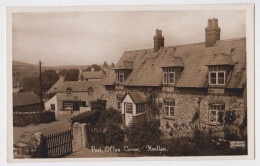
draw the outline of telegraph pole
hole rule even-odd
[[[40,98],[41,102],[40,100],[42,106],[43,106],[42,93],[42,79],[41,66],[41,61],[39,61],[39,75],[40,89]]]

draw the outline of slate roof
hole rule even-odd
[[[102,74],[103,76],[102,70],[98,71],[93,71],[95,72],[91,71],[86,71],[82,72],[84,80],[85,79],[102,79]]]
[[[32,92],[27,92],[13,93],[13,107],[22,106],[35,104],[39,104],[41,103],[40,98],[40,97],[35,94],[35,93],[31,91]]]
[[[62,76],[60,76],[59,80],[55,82],[55,84],[45,93],[47,94],[56,92],[56,90],[60,83],[64,82],[64,77]]]
[[[127,92],[123,98],[124,101],[125,96],[128,94],[132,100],[135,104],[140,103],[146,102],[145,101],[145,97],[141,92],[137,91],[131,91]]]
[[[234,65],[234,63],[230,55],[229,55],[225,53],[218,53],[220,54],[216,54],[212,55],[210,60],[208,64],[209,66],[213,65],[211,66],[218,65]]]
[[[246,71],[246,38],[235,38],[237,39],[221,40],[217,41],[214,47],[205,47],[205,42],[199,43],[189,44],[163,47],[156,53],[154,53],[153,48],[149,49],[138,50],[132,51],[126,51],[121,57],[116,66],[121,66],[125,60],[133,61],[133,70],[125,81],[123,86],[162,86],[162,69],[159,67],[167,66],[172,63],[173,65],[177,65],[184,68],[180,78],[174,87],[208,88],[208,64],[219,63],[229,63],[233,62],[234,65],[231,77],[226,86],[226,88],[241,88],[246,81],[246,75],[244,74]],[[108,78],[104,81],[104,85],[115,85],[115,72],[110,72]],[[222,57],[215,59],[211,57],[217,55],[224,55],[228,57]]]
[[[91,87],[95,90],[94,91],[98,89],[102,89],[102,85],[100,81],[64,81],[66,82],[62,82],[58,84],[56,91],[57,93],[60,92],[66,92],[66,91],[68,87],[72,89],[72,92],[86,92],[89,90],[87,89]]]
[[[66,81],[58,84],[56,91],[58,100],[65,100],[74,101],[81,100],[90,101],[94,101],[98,99],[101,99],[105,93],[105,90],[103,86],[100,81]],[[67,95],[67,91],[66,93],[67,88],[71,88],[72,90],[72,91],[71,95]],[[93,93],[90,95],[88,95],[88,90],[89,88],[93,88]]]

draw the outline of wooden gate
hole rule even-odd
[[[91,146],[94,146],[98,148],[98,147],[102,147],[105,146],[106,142],[106,136],[105,132],[106,133],[104,129],[102,128],[97,128],[89,126],[86,127],[87,139],[87,145],[90,149]]]
[[[56,158],[63,157],[67,155],[72,153],[72,135],[71,130],[67,130],[69,131],[65,131],[57,133],[44,136],[43,137],[43,157],[46,158]]]

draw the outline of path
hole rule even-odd
[[[49,134],[59,132],[70,129],[70,121],[69,123],[70,118],[78,114],[70,114],[68,115],[61,115],[56,117],[56,121],[49,123],[42,123],[37,125],[33,124],[23,127],[13,127],[13,139],[14,143],[18,143],[22,134],[27,131],[27,132],[31,132],[33,133],[37,132],[41,132],[44,134]]]

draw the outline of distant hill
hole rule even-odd
[[[13,61],[12,63],[13,67],[32,67],[32,66],[36,67],[37,65],[27,63],[18,61]]]
[[[18,61],[13,61],[12,63],[13,71],[12,69],[13,78],[13,87],[16,87],[17,81],[21,81],[26,77],[30,77],[35,76],[33,77],[39,76],[39,65],[37,64],[32,64],[24,62]],[[88,68],[92,66],[90,65],[71,65],[53,66],[45,66],[43,63],[42,67],[42,71],[47,70],[55,70],[57,74],[58,73],[63,69],[69,70],[70,69],[82,69],[83,71],[87,69],[90,69]],[[95,66],[100,66],[101,70],[103,67],[103,65],[97,65]],[[107,66],[111,68],[111,66],[109,65]]]

